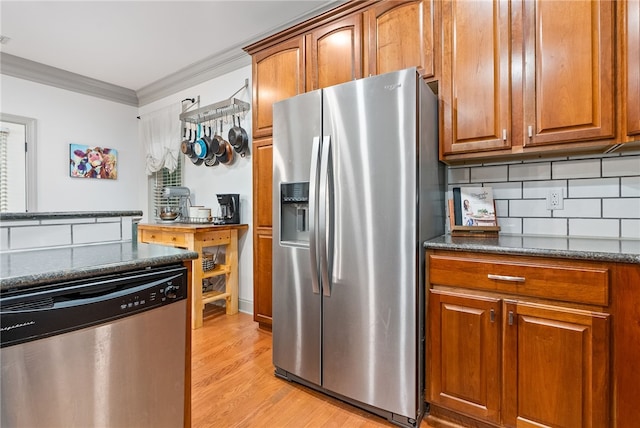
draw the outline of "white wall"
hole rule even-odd
[[[214,214],[218,208],[216,193],[236,193],[240,194],[241,214],[241,222],[249,225],[249,229],[240,236],[239,243],[239,306],[241,311],[253,313],[253,288],[252,191],[252,174],[251,153],[244,158],[236,156],[233,164],[229,166],[219,164],[215,167],[195,166],[189,159],[185,159],[184,186],[191,188],[193,205],[203,205],[211,208]],[[249,86],[234,96],[238,99],[251,103],[251,66],[247,66],[144,106],[139,109],[140,116],[163,108],[187,98],[196,98],[200,95],[200,107],[226,100],[244,85],[245,79],[249,79]],[[252,127],[250,111],[240,122],[249,135],[249,146],[252,141],[251,131]],[[144,188],[145,194],[141,196],[140,203],[146,203],[148,188]],[[224,125],[223,135],[225,139],[230,125]]]
[[[0,75],[0,109],[3,113],[28,117],[36,119],[37,135],[37,211],[94,211],[117,210],[147,210],[140,189],[145,181],[143,158],[138,142],[137,108],[5,75]],[[69,172],[69,143],[113,148],[118,150],[118,178],[114,180],[71,178]]]

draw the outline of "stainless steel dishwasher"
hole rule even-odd
[[[28,290],[3,292],[0,298],[1,358],[1,404],[0,427],[113,427],[184,427],[184,411],[187,290],[186,269],[179,264],[50,285]]]

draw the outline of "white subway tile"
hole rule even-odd
[[[122,217],[121,220],[122,240],[131,240],[132,238],[132,218],[130,217]]]
[[[9,229],[7,228],[3,228],[1,229],[0,230],[0,250],[4,251],[9,249]]]
[[[552,179],[568,179],[587,178],[600,177],[600,159],[586,159],[588,160],[583,160],[560,162],[554,162],[552,165]]]
[[[11,228],[10,243],[11,250],[65,245],[71,244],[71,231],[69,225],[49,225],[47,226],[37,226],[17,227]]]
[[[95,223],[95,218],[61,218],[57,219],[45,219],[41,220],[41,224],[44,225],[65,224],[68,225],[80,223]]]
[[[541,180],[549,180],[551,177],[551,163],[547,162],[542,163],[537,163],[517,165],[509,165],[509,181],[518,181]]]
[[[621,237],[626,238],[636,239],[640,239],[640,220],[621,219]]]
[[[513,200],[509,201],[509,217],[551,217],[551,211],[546,209],[546,200],[532,199],[530,200]]]
[[[559,161],[565,161],[569,158],[566,156],[560,156],[558,157],[546,157],[545,156],[544,161],[548,162]],[[538,158],[533,158],[535,159],[523,160],[522,163],[538,163],[542,161]]]
[[[568,185],[568,198],[601,197],[618,197],[620,194],[619,178],[598,178],[596,179],[587,179],[569,180]]]
[[[498,226],[500,226],[500,233],[511,234],[522,234],[522,219],[518,218],[508,217],[498,217]]]
[[[569,219],[569,236],[594,237],[608,237],[615,238],[619,237],[619,225],[620,221],[616,219]]]
[[[40,221],[36,220],[11,220],[9,221],[3,221],[0,223],[0,227],[5,228],[5,227],[20,226],[36,226],[40,224]]]
[[[448,168],[448,184],[461,183],[469,183],[469,168]]]
[[[609,176],[635,176],[640,175],[640,156],[631,156],[627,157],[620,157],[605,159],[602,160],[602,176],[606,177]]]
[[[519,182],[505,182],[501,183],[485,183],[484,186],[487,187],[492,187],[494,199],[518,199],[522,198],[522,184]]]
[[[565,250],[569,247],[566,239],[550,239],[544,236],[524,236],[522,242],[524,247],[533,248],[554,249],[561,250]]]
[[[640,196],[640,176],[635,177],[621,177],[621,186],[620,193],[621,191],[621,196],[625,197],[629,197]]]
[[[553,217],[562,217],[585,218],[601,218],[601,199],[564,199],[564,208],[561,210],[553,210]]]
[[[499,166],[475,167],[471,168],[470,175],[470,182],[475,183],[487,182],[502,181],[507,181],[507,177],[508,165],[497,165]]]
[[[96,243],[100,242],[121,240],[120,223],[102,223],[87,225],[80,224],[73,226],[73,243],[77,244]]]
[[[121,217],[100,217],[95,219],[97,223],[109,223],[120,222]]]
[[[603,218],[640,218],[640,198],[619,198],[617,199],[603,199]]]
[[[636,253],[634,254],[640,253],[640,240],[624,240],[620,242],[620,250],[624,253]]]
[[[523,233],[530,235],[542,235],[563,236],[567,236],[567,219],[551,218],[546,219],[540,218],[523,218]]]
[[[509,201],[505,200],[495,200],[496,214],[499,216],[507,217],[509,212]]]
[[[574,239],[569,239],[569,249],[577,251],[588,251],[592,252],[594,249],[594,241],[590,240]],[[598,241],[596,252],[611,252],[618,253],[619,251],[620,245],[618,240],[605,239]]]
[[[567,185],[565,180],[550,180],[548,181],[541,181],[523,182],[523,198],[528,199],[532,199],[541,198],[546,200],[547,195],[551,189],[562,189],[564,198],[567,194],[566,187]]]

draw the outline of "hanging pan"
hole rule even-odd
[[[199,150],[202,150],[202,145],[196,146],[197,142],[199,139],[200,130],[200,126],[198,123],[198,131],[194,133],[194,140],[192,144],[193,149],[193,153],[191,157],[190,158],[193,164],[196,165],[201,165],[204,161],[204,159],[199,156]]]
[[[245,153],[248,146],[248,135],[245,129],[240,126],[240,119],[238,116],[238,123],[236,127],[235,121],[236,117],[234,114],[233,119],[233,127],[229,131],[228,136],[228,140],[235,150],[237,152],[243,157],[245,156]]]

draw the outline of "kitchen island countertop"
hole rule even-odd
[[[427,241],[423,244],[426,249],[435,249],[459,251],[474,251],[492,253],[567,258],[587,260],[640,264],[640,240],[630,239],[621,239],[561,237],[527,235],[504,235],[491,238],[469,237],[459,237],[448,235],[443,235]]]
[[[118,243],[97,244],[0,253],[0,291],[4,292],[10,290],[31,288],[40,285],[138,269],[150,266],[159,266],[198,258],[198,253],[166,246],[150,244],[144,244],[131,241],[123,241]]]

